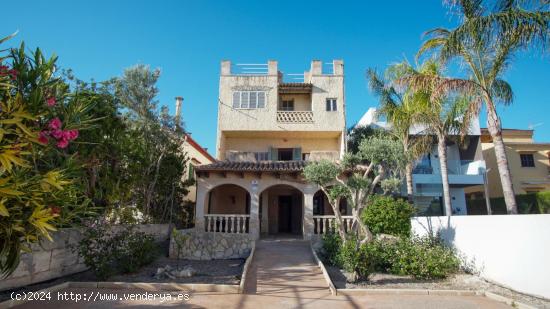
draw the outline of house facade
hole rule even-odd
[[[326,199],[317,186],[306,182],[301,173],[308,161],[321,159],[338,160],[345,151],[346,129],[343,61],[335,60],[329,65],[316,60],[311,62],[310,70],[300,75],[301,82],[285,82],[276,61],[270,61],[266,64],[233,64],[229,61],[222,61],[219,87],[216,162],[196,167],[197,187],[195,228],[200,231],[224,233],[249,234],[255,239],[264,236],[279,234],[292,234],[308,239],[328,228],[331,209]],[[345,213],[348,209],[345,203],[341,206]]]
[[[212,163],[216,160],[207,152],[207,150],[201,146],[192,138],[190,134],[186,133],[183,140],[182,148],[187,157],[186,170],[187,172],[184,176],[184,181],[188,180],[193,181],[196,179],[195,170],[196,166]],[[185,202],[196,203],[196,185],[194,184],[187,187],[188,191],[189,191],[184,198]]]
[[[536,143],[533,138],[534,130],[502,129],[502,135],[505,145],[505,149],[508,160],[512,182],[515,194],[524,194],[550,190],[550,143]],[[491,136],[486,128],[481,128],[481,145],[484,157],[487,163],[487,190],[491,198],[502,197],[503,195],[494,149]],[[472,190],[472,194],[479,195],[484,189],[479,187]]]
[[[459,140],[458,136],[451,138],[447,145],[447,161],[448,177],[450,186],[451,204],[453,215],[467,215],[466,198],[466,192],[474,188],[483,190],[485,179],[485,163],[482,150],[481,133],[478,120],[472,122],[467,135],[462,143],[454,142]],[[435,138],[430,151],[416,162],[413,171],[413,198],[418,215],[444,215],[444,211],[440,162]],[[370,108],[360,120],[356,126],[372,126],[389,129],[392,125],[379,120],[376,114],[376,109]],[[428,134],[423,126],[414,126],[410,131],[411,136]],[[402,185],[402,194],[406,196],[406,186]]]

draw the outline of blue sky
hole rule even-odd
[[[264,63],[269,59],[279,60],[279,69],[287,73],[298,73],[308,69],[312,58],[329,62],[333,59],[343,59],[345,63],[345,82],[348,126],[356,122],[369,107],[377,105],[377,100],[367,89],[365,70],[370,67],[382,70],[389,64],[407,58],[412,61],[421,43],[421,34],[430,28],[453,25],[453,21],[440,0],[371,2],[367,1],[170,1],[97,1],[10,1],[2,4],[3,15],[0,37],[19,30],[19,35],[9,43],[14,46],[22,39],[31,48],[40,47],[46,54],[57,53],[62,67],[71,68],[80,79],[101,81],[114,76],[120,76],[124,68],[141,63],[162,69],[159,100],[173,110],[175,96],[184,96],[183,116],[187,127],[197,141],[213,153],[215,148],[219,68],[221,59],[229,59],[236,63]],[[537,125],[535,140],[550,142],[550,94],[550,57],[533,53],[518,55],[505,77],[513,85],[515,100],[512,106],[499,108],[504,127],[526,129],[530,125]]]

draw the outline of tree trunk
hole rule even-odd
[[[444,136],[438,135],[438,152],[439,156],[441,177],[442,179],[443,195],[445,211],[445,216],[452,216],[452,210],[449,185],[448,177],[447,158],[447,154],[446,141]]]
[[[500,121],[497,115],[495,107],[492,101],[488,97],[487,102],[487,124],[488,130],[492,138],[499,173],[506,206],[508,214],[517,214],[518,212],[513,186],[506,153],[505,150],[505,146],[502,137],[502,131]]]
[[[413,164],[411,163],[407,163],[406,168],[406,180],[407,194],[408,202],[412,204],[413,202],[413,174],[412,176],[413,170]]]

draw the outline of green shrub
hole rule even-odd
[[[158,248],[153,237],[143,232],[135,231],[134,226],[131,225],[115,235],[113,242],[118,244],[118,248],[115,252],[116,264],[120,272],[125,273],[129,273],[137,271],[141,267],[150,263],[155,259],[158,254]]]
[[[366,280],[372,272],[385,272],[400,275],[408,275],[418,279],[437,279],[444,278],[458,270],[460,263],[453,250],[442,243],[438,239],[429,237],[421,238],[404,238],[394,241],[388,241],[374,240],[366,244],[359,246],[355,239],[349,239],[344,245],[340,242],[337,235],[328,234],[323,237],[323,247],[326,260],[331,264],[342,268],[347,272],[355,274],[357,280]]]
[[[324,261],[330,265],[341,266],[340,260],[338,260],[341,243],[341,239],[337,233],[325,233],[322,238],[322,248],[321,257]]]
[[[400,199],[395,199],[388,196],[374,196],[372,201],[362,214],[362,220],[371,230],[375,234],[388,234],[396,236],[409,237],[411,228],[410,218],[414,212],[414,207],[404,200]]]
[[[158,253],[158,248],[154,241],[153,237],[142,232],[135,231],[134,226],[129,225],[118,231],[113,230],[113,226],[103,221],[98,220],[85,229],[82,234],[82,238],[75,249],[84,261],[85,265],[89,267],[100,280],[104,280],[115,274],[133,272],[137,270],[142,266],[152,262],[156,257]]]
[[[420,238],[402,239],[394,244],[391,244],[393,253],[389,258],[390,270],[393,274],[408,275],[418,279],[437,279],[444,278],[458,270],[460,263],[453,250],[447,247],[438,240],[430,237]]]
[[[356,280],[364,280],[368,279],[368,276],[374,271],[374,266],[370,257],[368,256],[369,250],[367,250],[367,245],[359,245],[355,239],[350,239],[341,245],[338,255],[338,261],[343,269],[350,273],[354,274]]]

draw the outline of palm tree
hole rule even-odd
[[[411,136],[410,131],[417,120],[420,113],[419,104],[419,95],[411,90],[407,89],[403,91],[399,91],[390,84],[406,74],[413,68],[406,62],[405,61],[392,65],[386,71],[386,78],[381,78],[374,69],[370,69],[366,72],[370,90],[379,97],[380,103],[378,114],[385,116],[387,121],[391,124],[391,131],[402,144],[404,152],[407,157],[405,169],[406,184],[408,200],[412,203],[413,189],[413,184],[412,175],[414,162],[420,157],[429,151],[431,144],[425,136]]]
[[[506,0],[499,0],[492,6],[482,0],[447,0],[453,10],[457,11],[461,19],[461,24],[453,29],[437,28],[427,32],[428,39],[424,42],[419,52],[419,56],[428,51],[433,51],[440,62],[444,64],[454,59],[460,60],[470,75],[469,79],[453,78],[442,78],[438,76],[429,76],[436,79],[438,87],[432,94],[433,100],[450,92],[460,92],[468,94],[471,98],[468,117],[476,117],[484,103],[487,113],[487,127],[493,141],[508,214],[517,214],[517,207],[502,135],[501,123],[496,110],[497,103],[512,104],[513,93],[510,85],[500,77],[509,65],[512,57],[516,51],[539,47],[544,50],[549,43],[550,16],[548,1]],[[434,80],[415,81],[420,87],[422,83],[434,84]]]

